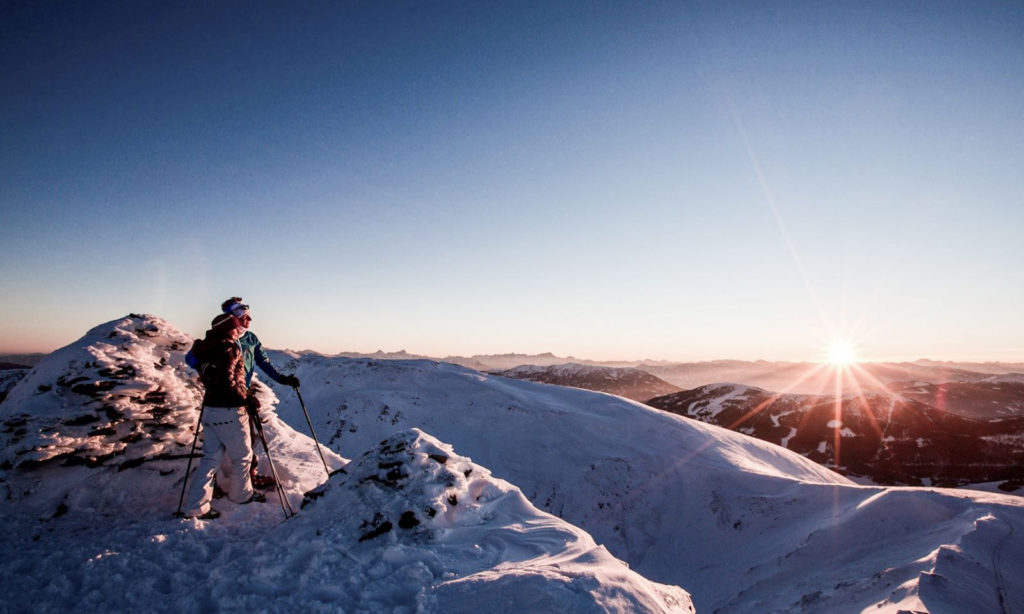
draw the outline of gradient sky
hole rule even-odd
[[[48,351],[74,341],[94,325],[134,312],[158,314],[189,334],[201,335],[223,299],[237,293],[253,305],[255,330],[267,346],[325,352],[399,350],[432,355],[544,351],[596,359],[720,359],[818,360],[833,337],[845,336],[871,359],[1024,360],[1024,2],[505,2],[172,3],[120,2],[0,3],[0,351]]]

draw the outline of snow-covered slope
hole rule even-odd
[[[36,368],[0,407],[3,424],[1,483],[3,608],[12,611],[426,611],[689,611],[686,589],[701,612],[1014,611],[1024,608],[1024,503],[1017,497],[963,491],[860,487],[783,448],[609,395],[512,380],[431,361],[384,361],[275,354],[278,365],[298,371],[308,409],[332,467],[357,458],[287,523],[274,494],[268,503],[238,506],[219,500],[223,518],[207,523],[173,519],[194,423],[197,388],[180,358],[189,338],[155,317],[130,317],[102,326]],[[292,504],[326,478],[294,392],[278,389],[263,396],[277,410],[268,413],[271,450]]]
[[[891,489],[860,487],[784,448],[607,395],[492,376],[448,364],[425,361],[346,360],[281,353],[276,359],[299,371],[307,404],[322,438],[344,454],[363,449],[397,429],[418,427],[449,443],[517,486],[538,506],[582,528],[638,572],[655,581],[679,585],[691,592],[699,611],[760,612],[785,611],[820,612],[933,608],[937,611],[979,590],[1024,607],[1024,587],[1010,570],[1024,563],[1024,504],[1020,498],[933,489]],[[982,588],[935,578],[974,567],[991,570]],[[284,393],[279,411],[290,424],[303,420],[294,394]]]
[[[566,611],[693,612],[688,595],[680,588],[655,584],[636,574],[583,531],[554,516],[535,509],[520,490],[421,431],[412,428],[380,442],[347,468],[348,476],[332,482],[315,505],[257,545],[254,559],[240,563],[239,568],[298,564],[324,576],[324,583],[350,595],[351,608],[374,612],[413,607],[430,612],[561,612]],[[273,605],[257,598],[248,605],[279,610],[291,607],[290,596]],[[343,565],[352,571],[337,574]],[[338,561],[339,552],[349,561]]]
[[[280,420],[272,408],[278,399],[268,387],[262,390],[270,449],[290,506],[300,512],[285,523],[284,505],[274,492],[265,504],[236,505],[221,499],[213,503],[224,515],[212,523],[174,518],[198,412],[198,387],[181,360],[190,340],[166,322],[149,316],[131,316],[100,326],[37,366],[0,406],[3,425],[0,516],[6,529],[0,536],[0,576],[5,579],[0,611],[77,612],[163,611],[172,612],[246,611],[465,612],[484,611],[693,612],[688,594],[680,588],[651,582],[628,568],[582,530],[535,508],[518,489],[420,430],[393,431],[325,485],[328,476],[311,440]],[[346,460],[325,447],[324,453],[331,470],[346,465]]]

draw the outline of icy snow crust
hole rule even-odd
[[[148,316],[131,316],[101,326],[38,365],[1,406],[4,514],[1,611],[75,612],[165,611],[169,612],[254,611],[355,612],[693,612],[689,595],[678,587],[654,583],[632,571],[577,527],[535,508],[521,491],[419,429],[393,430],[352,463],[325,447],[326,462],[335,474],[330,480],[311,440],[279,419],[272,409],[263,412],[271,451],[289,504],[299,512],[287,522],[276,492],[264,504],[236,505],[220,498],[213,503],[224,515],[212,522],[173,518],[198,416],[199,388],[181,359],[191,340],[162,320]],[[279,399],[266,387],[260,397],[271,409]]]
[[[860,487],[783,448],[605,394],[517,381],[431,361],[383,361],[276,352],[275,363],[303,379],[303,394],[332,469],[347,462],[336,451],[357,459],[328,482],[293,391],[264,391],[271,448],[290,501],[302,511],[285,523],[278,499],[242,507],[215,500],[225,516],[210,523],[173,519],[196,414],[197,387],[180,359],[188,338],[160,319],[147,316],[127,318],[102,326],[37,366],[0,406],[4,527],[0,568],[6,586],[0,611],[284,611],[408,612],[691,611],[686,588],[700,612],[1016,611],[1024,609],[1024,507],[1018,497],[957,490]],[[104,369],[121,364],[136,370],[121,381]],[[146,400],[153,391],[166,393],[159,403]]]

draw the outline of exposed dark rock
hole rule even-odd
[[[77,384],[71,387],[71,391],[74,393],[88,396],[97,397],[106,392],[108,392],[117,386],[117,382],[110,380],[101,380],[88,383]]]
[[[67,426],[81,426],[94,423],[99,421],[100,417],[94,414],[85,414],[62,421],[63,424]]]
[[[382,516],[378,512],[371,521],[367,522],[364,521],[361,528],[373,527],[361,536],[358,541],[361,542],[378,537],[390,531],[393,527],[392,523]]]
[[[403,529],[410,529],[421,524],[413,511],[404,511],[398,522],[399,527]]]

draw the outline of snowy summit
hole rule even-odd
[[[268,412],[266,428],[273,458],[295,517],[285,522],[281,501],[271,494],[266,504],[241,507],[221,499],[214,503],[225,515],[211,522],[173,518],[198,415],[197,381],[182,361],[191,340],[161,319],[134,315],[95,328],[79,341],[53,354],[22,381],[2,406],[5,551],[15,553],[0,564],[5,580],[4,610],[18,611],[361,611],[365,612],[582,611],[693,612],[685,590],[649,581],[632,571],[580,529],[533,506],[519,490],[420,430],[396,431],[352,463],[325,449],[331,470],[348,466],[330,480],[312,441]],[[264,386],[263,401],[271,406],[279,400]]]
[[[37,365],[0,404],[0,476],[4,485],[3,611],[108,611],[585,612],[679,612],[1014,611],[1024,608],[1024,503],[1019,497],[942,489],[862,487],[784,448],[606,394],[521,381],[427,360],[386,361],[274,352],[274,361],[296,373],[327,463],[321,462],[294,391],[261,383],[270,450],[287,500],[268,490],[268,502],[241,506],[215,499],[221,518],[208,522],[175,518],[201,397],[194,373],[182,363],[191,338],[157,317],[132,315],[97,327]],[[285,521],[284,502],[297,512]]]

